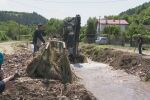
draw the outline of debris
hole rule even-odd
[[[44,45],[36,54],[36,55],[32,61],[31,59],[31,61],[27,68],[27,72],[30,77],[37,77],[49,79],[53,79],[60,80],[64,83],[72,83],[73,79],[75,79],[76,76],[73,73],[70,67],[70,63],[65,50],[63,52],[59,52],[58,53],[57,48],[53,47],[53,44],[51,43],[50,42],[48,47],[46,44],[46,48]]]
[[[1,67],[4,69],[5,77],[6,77],[13,74],[14,73],[18,70],[18,71],[21,76],[21,77],[11,83],[12,84],[13,84],[11,88],[6,90],[1,96],[0,94],[0,100],[68,100],[86,100],[88,99],[83,99],[82,95],[89,95],[90,99],[88,100],[96,100],[96,98],[89,92],[85,89],[83,85],[78,84],[74,82],[73,84],[68,83],[65,85],[59,80],[46,79],[36,78],[38,77],[34,78],[29,77],[27,73],[26,72],[27,65],[30,64],[33,59],[32,55],[31,57],[32,52],[27,50],[28,49],[20,49],[22,50],[17,50],[16,53],[15,53],[11,55],[5,55],[5,61],[3,66]],[[9,91],[13,91],[13,93],[11,92]]]
[[[125,52],[112,49],[108,48],[101,48],[97,47],[94,45],[85,45],[80,48],[82,48],[82,52],[87,56],[91,56],[89,57],[94,61],[106,63],[109,63],[111,67],[112,66],[114,67],[112,68],[119,69],[123,69],[128,73],[132,74],[139,75],[139,77],[143,80],[147,81],[150,80],[150,58],[137,54],[133,53]]]

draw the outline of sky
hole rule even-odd
[[[150,1],[150,0],[0,0],[0,10],[6,11],[10,11],[27,12],[36,12],[40,14],[48,19],[53,18],[57,18],[62,19],[69,16],[73,18],[76,14],[80,14],[81,16],[81,21],[82,25],[86,24],[87,19],[90,17],[95,17],[99,18],[100,15],[102,19],[104,17],[102,16],[112,15],[116,15],[120,13],[129,9],[129,8],[133,8],[146,2]]]

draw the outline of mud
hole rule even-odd
[[[128,73],[137,75],[142,79],[140,80],[147,81],[150,79],[150,58],[145,55],[141,55],[133,53],[126,52],[112,49],[108,48],[101,48],[94,45],[86,45],[81,47],[83,53],[94,61],[106,63],[113,67],[113,68],[118,69],[122,69],[126,71]]]
[[[27,66],[32,58],[32,53],[26,49],[20,49],[22,50],[17,50],[14,54],[10,55],[5,55],[5,62],[2,67],[4,71],[6,77],[13,74],[13,73],[17,71],[20,75],[20,78],[12,82],[8,82],[10,83],[6,85],[8,87],[3,94],[0,95],[0,100],[96,100],[96,98],[91,93],[86,90],[84,86],[79,84],[75,82],[72,84],[65,84],[67,85],[62,84],[62,82],[58,80],[52,80],[36,78],[31,78],[26,74],[26,70]]]

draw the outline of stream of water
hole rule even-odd
[[[150,100],[150,83],[148,82],[143,82],[136,76],[128,74],[122,70],[114,70],[112,67],[105,64],[94,62],[90,61],[92,62],[80,64],[76,64],[72,65],[74,66],[73,68],[79,77],[81,77],[81,83],[85,85],[85,87],[95,95],[98,100]]]

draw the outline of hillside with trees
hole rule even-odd
[[[138,33],[139,34],[143,35],[143,37],[145,41],[145,43],[149,43],[150,39],[150,26],[149,28],[150,22],[150,2],[146,2],[148,3],[145,3],[141,5],[134,8],[128,10],[119,14],[119,18],[122,19],[124,19],[128,21],[129,22],[129,26],[127,31],[126,32],[126,36],[130,39],[130,43],[131,47],[133,45],[133,41],[136,36],[137,38]]]
[[[50,36],[55,35],[61,36],[63,28],[63,21],[69,18],[67,18],[63,20],[54,18],[52,18],[49,20],[48,20],[42,16],[34,12],[33,13],[13,12],[4,11],[0,11],[0,36],[1,36],[0,40],[4,40],[11,39],[15,40],[20,38],[20,35],[23,35],[32,36],[33,32],[35,29],[35,24],[42,23],[45,25],[45,31],[46,35]],[[110,19],[124,19],[128,21],[129,23],[128,29],[124,32],[123,31],[123,36],[127,44],[128,42],[132,47],[134,40],[135,42],[135,38],[137,38],[138,34],[142,34],[145,39],[144,39],[147,44],[150,40],[150,2],[148,2],[136,7],[128,10],[121,13],[117,16],[109,15],[111,16],[105,16],[105,18]],[[97,20],[94,16],[94,18],[90,18],[90,16],[85,26],[81,27],[80,36],[80,41],[94,42],[93,39],[95,39],[96,33],[96,28]],[[117,38],[117,35],[118,37],[120,33],[120,29],[116,26],[111,26],[113,27],[106,27],[106,29],[104,29],[104,35],[108,36],[112,35],[113,38]]]
[[[35,12],[31,13],[19,12],[5,11],[0,11],[0,21],[8,21],[12,20],[18,23],[25,25],[33,25],[41,23],[43,24],[47,23],[48,20],[44,17],[40,15]]]
[[[121,16],[125,14],[130,15],[140,14],[142,10],[143,11],[145,9],[146,9],[150,6],[150,2],[147,2],[143,4],[134,8],[128,10],[121,13],[120,14]]]
[[[11,40],[19,40],[23,38],[31,39],[33,33],[37,24],[41,23],[42,24],[47,24],[48,22],[48,20],[44,17],[34,12],[32,13],[19,12],[7,11],[0,11],[0,41]]]
[[[150,23],[150,2],[146,2],[148,3],[145,3],[141,5],[134,8],[128,10],[119,14],[120,18],[123,18],[127,20],[127,22],[128,20],[130,24],[131,22],[136,21],[138,23],[144,24],[145,25],[149,25]]]
[[[130,43],[130,46],[138,45],[136,43],[138,35],[142,34],[140,35],[142,35],[144,39],[144,43],[150,43],[150,2],[147,2],[143,4],[134,8],[128,10],[121,13],[117,16],[105,16],[105,18],[110,19],[126,19],[124,20],[128,21],[129,25],[126,31],[125,32],[124,37],[127,43]],[[108,30],[107,28],[106,30]]]

